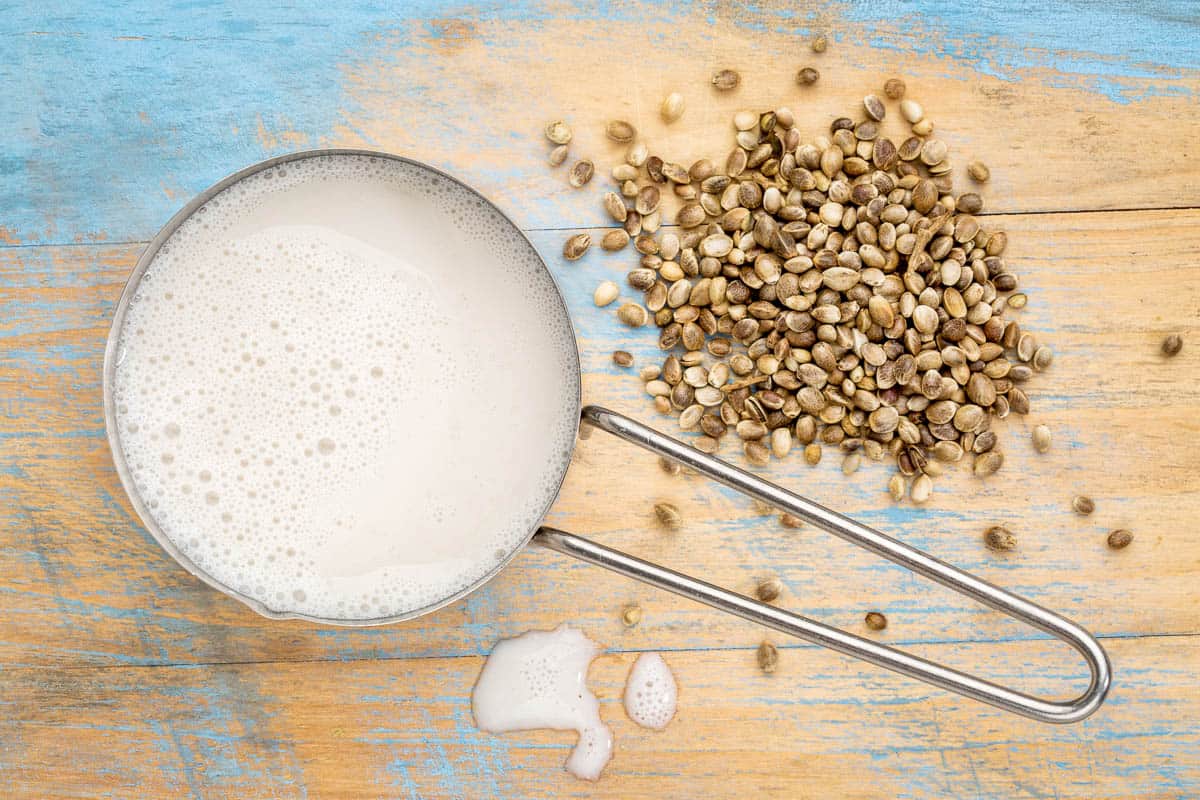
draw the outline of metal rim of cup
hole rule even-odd
[[[351,156],[385,159],[426,171],[468,191],[501,217],[521,238],[535,255],[554,288],[561,312],[576,346],[572,349],[576,379],[574,413],[578,420],[582,402],[581,371],[576,334],[562,291],[554,275],[531,240],[509,216],[478,190],[444,171],[417,160],[386,152],[347,148],[322,148],[289,153],[259,162],[229,175],[194,197],[167,222],[141,253],[125,285],[114,312],[105,348],[102,377],[104,414],[107,439],[116,471],[126,494],[142,524],[164,550],[191,574],[213,588],[243,603],[264,617],[277,620],[293,619],[322,624],[347,627],[371,627],[406,621],[432,613],[461,599],[486,584],[508,565],[529,542],[560,493],[570,460],[561,468],[555,488],[526,536],[482,577],[446,598],[412,611],[378,618],[332,618],[272,609],[269,605],[218,580],[184,554],[162,530],[144,502],[132,478],[117,429],[113,385],[121,354],[118,350],[124,321],[129,306],[145,274],[162,247],[182,224],[220,192],[248,177],[284,164],[305,159],[332,156]]]

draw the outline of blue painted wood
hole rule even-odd
[[[606,599],[638,596],[617,579],[534,552],[497,582],[444,613],[462,615],[456,627],[444,617],[394,629],[358,631],[267,625],[179,573],[130,517],[110,473],[98,486],[85,470],[107,468],[96,370],[112,302],[136,250],[93,243],[146,240],[187,198],[230,171],[280,151],[339,142],[344,124],[362,114],[347,65],[386,64],[400,48],[430,41],[453,45],[457,32],[436,20],[449,17],[527,27],[597,19],[636,23],[648,9],[633,3],[546,5],[535,3],[360,3],[347,9],[314,2],[214,4],[177,2],[106,7],[84,2],[0,4],[0,246],[18,265],[0,274],[0,462],[0,551],[22,565],[24,581],[3,589],[5,631],[45,637],[45,651],[0,662],[0,683],[14,690],[0,698],[0,789],[35,797],[37,781],[11,777],[45,755],[22,747],[23,723],[46,711],[67,732],[74,714],[101,708],[100,719],[80,722],[109,744],[151,728],[152,751],[121,752],[94,768],[97,781],[121,770],[133,785],[162,778],[177,796],[208,797],[266,785],[286,797],[306,795],[305,763],[272,714],[288,698],[264,667],[168,667],[150,688],[142,668],[191,661],[445,658],[453,696],[402,691],[419,666],[379,666],[345,704],[372,708],[378,724],[351,734],[383,764],[379,793],[414,797],[431,785],[443,796],[502,795],[520,773],[522,751],[566,744],[525,745],[474,730],[463,692],[490,643],[527,625],[543,592],[575,592]],[[1196,715],[1178,712],[1179,690],[1198,680],[1189,619],[1159,632],[1186,642],[1166,665],[1141,665],[1135,639],[1146,632],[1131,616],[1092,607],[1096,597],[1070,573],[1073,562],[1042,565],[1065,576],[1054,583],[1031,577],[1022,561],[1002,562],[930,527],[932,521],[954,532],[975,531],[983,518],[941,509],[919,519],[881,502],[875,483],[807,472],[800,480],[828,501],[855,505],[865,519],[1027,592],[1060,600],[1074,613],[1095,613],[1123,658],[1117,674],[1127,676],[1110,709],[1079,729],[1028,732],[935,698],[942,709],[979,724],[984,742],[949,740],[939,719],[912,711],[930,700],[923,688],[872,673],[850,680],[854,695],[838,700],[853,668],[797,645],[784,655],[817,666],[803,681],[740,698],[740,714],[722,724],[770,724],[820,706],[827,752],[905,766],[905,796],[993,796],[971,760],[981,749],[1044,748],[1067,756],[1045,765],[1053,785],[1080,794],[1195,795],[1200,736]],[[699,51],[722,35],[717,23],[798,38],[839,19],[834,41],[860,36],[887,55],[933,54],[1014,83],[1034,74],[1049,86],[1080,89],[1117,106],[1164,98],[1195,106],[1200,7],[1194,2],[1108,3],[876,2],[797,9],[791,4],[713,2],[653,7],[657,18],[708,15],[712,39],[688,43]],[[714,565],[618,522],[596,533],[616,544],[749,586],[760,564],[772,563],[813,615],[851,626],[880,589],[901,580],[892,568],[831,546],[832,560],[865,585],[858,605],[823,602],[829,572],[808,551],[754,535],[761,521],[744,515],[708,529],[723,562]],[[1005,621],[907,585],[888,609],[901,632],[890,641],[951,650],[955,642],[985,639],[973,652],[1042,647]],[[586,374],[630,410],[646,406],[634,383],[608,360],[612,319],[586,301],[596,280],[616,273],[595,254],[570,266],[556,257],[563,232],[540,230],[533,237],[564,282],[582,336]],[[653,599],[673,621],[672,648],[740,667],[751,631],[681,602]],[[526,229],[560,226],[568,202],[573,224],[599,224],[597,209],[555,196],[512,208]],[[580,609],[575,621],[605,634],[615,655],[662,647],[616,626],[611,609],[598,602]],[[462,165],[466,178],[481,184],[519,183],[544,170],[520,143],[504,142],[516,163],[506,167]],[[63,501],[96,509],[89,530],[53,504],[31,505],[6,485],[42,479],[54,481]],[[1121,407],[1120,387],[1082,386],[1040,399],[1048,410]],[[845,720],[866,707],[914,742],[877,744],[863,725],[845,737]],[[1004,665],[1005,681],[1041,666],[1051,678],[1078,677],[1078,665],[1041,661]],[[428,76],[416,75],[395,94],[397,117],[429,96]],[[676,753],[680,765],[718,744],[722,730],[703,729]],[[731,495],[693,486],[703,511],[728,509]],[[686,690],[717,697],[728,674],[706,683],[697,672]],[[619,675],[605,675],[606,715],[614,715]],[[657,354],[648,336],[632,345],[640,363]],[[592,789],[546,783],[547,793],[588,794]],[[1031,775],[1023,796],[1045,796],[1040,775]],[[114,721],[132,696],[145,711]],[[54,287],[54,299],[29,299],[37,287]],[[1081,431],[1063,431],[1072,446],[1087,444]],[[120,553],[119,581],[110,562],[95,555]],[[948,776],[974,775],[974,785],[951,782]],[[1115,759],[1096,765],[1089,747]],[[34,418],[42,430],[16,429]],[[519,142],[537,131],[508,132]],[[447,709],[438,719],[424,705]],[[598,463],[615,463],[597,448]],[[636,480],[639,466],[621,465]]]
[[[188,198],[231,171],[280,152],[339,141],[339,128],[361,111],[346,86],[348,66],[391,63],[397,50],[456,34],[433,20],[456,17],[470,22],[538,25],[550,19],[636,21],[647,14],[644,5],[626,2],[545,6],[534,2],[463,4],[423,0],[403,4],[363,3],[336,12],[322,2],[210,4],[189,2],[120,4],[107,7],[77,1],[50,4],[12,3],[2,6],[0,75],[5,101],[0,103],[0,239],[27,243],[146,240]],[[731,18],[738,27],[804,37],[833,17],[855,25],[845,36],[863,37],[885,52],[944,55],[965,61],[983,73],[1015,81],[1035,70],[1053,85],[1085,87],[1121,103],[1156,94],[1195,98],[1200,20],[1195,2],[1024,3],[924,1],[839,4],[799,13],[789,4],[740,4]],[[652,16],[669,19],[705,13],[715,22],[724,5],[712,1],[656,6]],[[527,227],[554,226],[560,210],[546,203],[518,211]],[[421,103],[428,87],[417,74],[409,84],[394,86],[396,107]],[[542,165],[528,159],[516,161],[509,179],[525,178]],[[464,177],[486,184],[504,181],[504,173],[472,174],[468,166]],[[465,135],[457,124],[433,135]],[[503,56],[503,39],[486,43]]]

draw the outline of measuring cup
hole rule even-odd
[[[150,533],[182,566],[208,584],[270,618],[298,618],[333,625],[373,625],[401,621],[432,612],[470,593],[488,581],[529,542],[582,560],[785,633],[1037,721],[1067,724],[1085,719],[1102,704],[1112,682],[1108,656],[1095,638],[1074,622],[799,495],[620,414],[594,405],[576,406],[582,425],[596,427],[646,450],[672,460],[733,489],[801,519],[1066,642],[1082,655],[1090,671],[1090,684],[1078,698],[1063,701],[1038,698],[864,638],[554,528],[537,527],[477,582],[428,606],[406,614],[375,619],[327,619],[273,610],[260,601],[221,583],[186,556],[161,530],[132,480],[118,433],[113,389],[122,324],[138,286],[157,253],[178,227],[219,193],[243,178],[300,159],[341,155],[393,160],[462,186],[455,178],[418,162],[388,154],[356,150],[324,149],[290,154],[267,160],[227,177],[193,199],[168,222],[142,253],[120,298],[106,347],[103,378],[106,427],[115,467],[132,504]],[[571,330],[566,305],[559,292],[558,305],[547,312],[561,314],[567,330]],[[474,193],[510,225],[515,236],[524,238],[518,227],[478,193]],[[560,485],[568,464],[564,459],[556,485]],[[578,375],[578,352],[574,352],[575,371]]]

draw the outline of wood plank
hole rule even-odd
[[[962,7],[942,0],[802,9],[781,3],[648,6],[628,1],[599,4],[529,2],[443,8],[427,3],[348,9],[334,16],[318,3],[295,3],[275,8],[193,8],[184,14],[113,9],[101,16],[86,4],[20,4],[4,15],[5,64],[0,69],[13,102],[0,105],[0,197],[6,198],[0,242],[34,244],[147,239],[191,196],[231,171],[280,152],[318,146],[362,146],[402,153],[445,167],[484,190],[527,228],[601,223],[600,209],[591,194],[570,192],[545,166],[541,129],[551,119],[567,116],[577,127],[576,155],[594,157],[603,175],[620,153],[600,136],[603,121],[618,115],[634,121],[655,149],[679,161],[727,153],[732,111],[792,104],[806,130],[820,130],[895,73],[904,76],[962,166],[970,156],[987,160],[995,177],[984,193],[991,209],[1009,211],[1200,206],[1200,127],[1196,115],[1200,73],[1195,47],[1200,23],[1190,9],[1148,15],[1131,3],[1075,8],[1066,16],[1045,5],[989,3]],[[656,114],[663,95],[682,90],[690,106],[682,122],[666,130]],[[740,90],[720,96],[707,84],[711,72],[727,65],[741,70]],[[823,72],[817,88],[800,90],[791,78],[800,66],[812,62]],[[806,49],[813,30],[828,31],[833,45],[819,58]]]
[[[249,664],[209,667],[8,669],[1,673],[0,790],[11,800],[82,797],[406,798],[532,797],[653,799],[664,797],[926,798],[1177,798],[1189,796],[1200,779],[1200,636],[1108,640],[1120,677],[1109,702],[1097,715],[1073,727],[1035,724],[876,670],[865,673],[845,658],[809,647],[784,648],[775,675],[760,674],[751,649],[667,652],[681,690],[676,720],[662,733],[636,728],[620,707],[621,688],[636,653],[609,652],[594,662],[589,684],[601,699],[601,714],[614,731],[617,752],[598,784],[576,781],[561,770],[575,734],[547,731],[491,735],[475,730],[468,697],[481,664],[480,657],[343,663]],[[992,673],[1037,691],[1060,692],[1075,668],[1062,669],[1045,642],[922,646],[923,655],[988,664]],[[610,645],[615,642],[598,629],[588,631]]]
[[[1200,326],[1200,263],[1189,243],[1200,237],[1200,211],[1011,216],[995,219],[1011,232],[1010,257],[1032,298],[1021,320],[1057,349],[1056,365],[1031,383],[1035,414],[999,425],[1008,466],[988,482],[952,470],[927,508],[892,507],[882,491],[890,471],[871,462],[849,480],[842,476],[832,455],[815,469],[793,458],[768,470],[784,484],[1079,619],[1099,632],[1115,635],[1200,632],[1194,589],[1200,565],[1198,454],[1194,446],[1200,349],[1191,345]],[[489,586],[439,614],[385,630],[339,630],[265,621],[178,569],[134,520],[111,466],[103,433],[99,369],[108,317],[138,247],[0,248],[0,404],[0,588],[7,611],[0,622],[0,663],[37,665],[189,663],[456,655],[486,653],[496,638],[559,619],[572,619],[632,648],[746,646],[759,636],[751,625],[545,552],[528,551]],[[748,592],[758,576],[776,571],[786,583],[785,605],[859,632],[864,611],[879,607],[892,619],[886,640],[900,643],[1025,638],[1029,631],[817,531],[784,532],[740,498],[696,478],[669,478],[650,457],[598,433],[581,445],[550,522]],[[631,335],[589,301],[595,282],[622,272],[632,256],[595,253],[570,266],[560,260],[561,231],[534,235],[562,284],[579,332],[587,401],[609,405],[671,431],[673,423],[653,415],[635,377],[611,365],[610,350],[627,345],[644,364],[658,353],[650,330]],[[980,546],[979,532],[992,523],[1008,524],[1022,541],[1011,557],[998,558]],[[684,508],[688,524],[681,534],[665,535],[655,527],[649,506],[660,498]],[[1044,457],[1031,453],[1027,429],[1038,421],[1053,426],[1057,447]],[[1180,330],[1190,344],[1170,363],[1158,356],[1158,342],[1167,330]],[[616,618],[621,605],[633,599],[646,607],[646,623],[626,633]],[[1102,543],[1107,529],[1124,526],[1137,532],[1133,547],[1115,554]],[[1070,514],[1069,497],[1080,490],[1095,496],[1099,510],[1088,520]]]

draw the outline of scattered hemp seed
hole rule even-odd
[[[608,231],[602,236],[600,244],[602,249],[609,252],[615,252],[623,249],[630,243],[630,236],[627,231],[621,228],[616,228]]]
[[[1107,539],[1108,546],[1112,549],[1123,549],[1129,545],[1133,539],[1133,533],[1126,529],[1117,529],[1109,533]]]
[[[582,257],[587,251],[591,244],[591,236],[585,233],[581,233],[569,237],[564,244],[563,254],[567,260],[574,261]]]
[[[823,53],[827,50],[828,44],[828,38],[824,35],[816,35],[811,42],[811,50],[815,53]]]
[[[870,94],[865,96],[863,102],[866,113],[872,120],[881,121],[885,118],[886,109],[881,99],[877,95]]]
[[[620,290],[617,284],[612,281],[603,281],[596,288],[593,296],[594,304],[598,307],[603,307],[607,306],[616,300],[619,296]]]
[[[994,474],[1002,467],[1004,459],[1003,454],[998,451],[992,450],[976,455],[972,467],[973,473],[979,477],[986,477]]]
[[[913,481],[910,490],[910,497],[913,503],[919,505],[926,503],[930,499],[933,489],[932,480],[928,474],[923,473],[916,476]]]
[[[617,310],[617,316],[622,323],[633,328],[640,327],[646,324],[648,318],[648,314],[645,308],[635,303],[625,303]]]
[[[780,523],[782,527],[790,529],[798,529],[803,527],[804,522],[797,516],[789,513],[785,513],[780,516]]]
[[[1072,509],[1078,514],[1082,516],[1089,516],[1095,511],[1095,502],[1089,497],[1081,495],[1076,495],[1072,500]]]
[[[884,92],[887,97],[891,99],[898,100],[904,97],[906,90],[906,84],[902,79],[896,78],[891,78],[886,81],[884,85]]]
[[[917,101],[910,99],[903,99],[900,104],[900,111],[903,118],[911,124],[915,124],[922,120],[924,116],[923,108]]]
[[[1034,448],[1038,453],[1044,453],[1048,452],[1051,446],[1052,435],[1049,427],[1045,425],[1036,425],[1032,432],[1032,440]]]
[[[625,626],[630,628],[639,624],[643,617],[643,612],[640,606],[636,604],[628,604],[623,609],[621,615],[622,622]]]
[[[887,628],[888,622],[886,617],[882,612],[872,611],[866,614],[864,620],[867,627],[873,631],[881,631]]]
[[[564,144],[552,148],[547,157],[548,163],[552,166],[560,166],[566,159],[569,152],[569,146]]]
[[[889,479],[888,490],[894,502],[898,503],[902,501],[906,493],[907,489],[906,481],[903,475],[895,474]]]
[[[628,209],[623,199],[617,193],[609,191],[605,194],[602,201],[606,211],[615,222],[622,223],[626,221],[628,214]]]
[[[632,354],[627,351],[621,350],[613,351],[612,357],[613,363],[622,368],[627,368],[632,366],[634,362],[634,358]]]
[[[1017,540],[1013,533],[1007,529],[1001,526],[993,526],[986,530],[984,536],[984,540],[987,547],[995,551],[1012,551],[1016,546]]]
[[[740,82],[740,75],[736,71],[729,69],[724,69],[715,73],[712,77],[711,82],[714,87],[721,91],[728,91],[737,87]]]
[[[606,136],[611,140],[618,143],[629,143],[633,141],[636,136],[636,130],[633,125],[626,121],[622,120],[616,120],[608,122],[605,129]]]
[[[756,653],[756,657],[757,663],[762,672],[769,674],[775,672],[778,662],[778,651],[775,645],[768,641],[763,641],[759,646]]]
[[[804,67],[799,70],[796,75],[796,82],[800,85],[811,85],[817,82],[820,78],[820,74],[818,70],[812,67]]]
[[[660,524],[664,527],[670,530],[679,530],[682,526],[682,518],[678,509],[673,505],[669,503],[657,503],[654,507],[654,512]]]
[[[586,184],[592,179],[594,172],[594,165],[590,160],[584,159],[575,163],[571,168],[568,177],[569,184],[574,188],[580,188]]]
[[[1161,346],[1161,352],[1168,357],[1172,357],[1176,355],[1181,351],[1183,342],[1182,337],[1177,334],[1171,334],[1164,339]]]
[[[747,460],[752,466],[767,466],[770,461],[770,450],[759,441],[746,441],[743,446],[743,450]]]
[[[669,475],[674,476],[681,474],[682,470],[682,466],[677,462],[664,456],[660,456],[658,462],[662,471]]]
[[[967,169],[968,175],[977,182],[985,182],[989,180],[990,176],[990,170],[984,162],[977,160],[968,161]]]
[[[767,602],[771,602],[777,599],[783,591],[783,583],[778,578],[772,577],[763,580],[758,583],[756,587],[755,594],[760,601]]]
[[[685,101],[683,95],[677,92],[671,92],[663,101],[660,109],[660,113],[664,121],[668,123],[674,122],[681,118],[685,110]]]
[[[564,121],[558,120],[548,124],[545,129],[545,136],[551,142],[557,145],[566,145],[572,140],[572,130]]]

